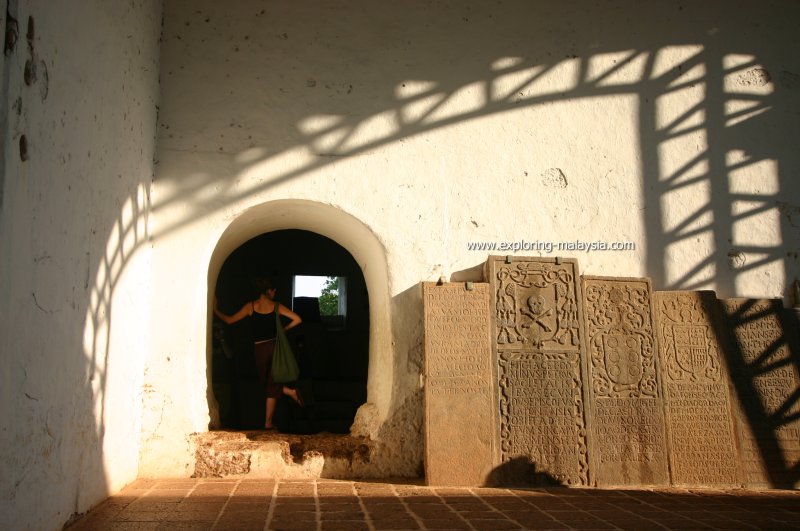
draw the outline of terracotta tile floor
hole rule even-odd
[[[103,530],[395,530],[509,530],[513,529],[640,530],[800,529],[800,491],[768,491],[681,489],[642,490],[439,488],[411,484],[330,480],[139,479],[68,527],[70,531]]]

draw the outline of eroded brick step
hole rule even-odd
[[[198,478],[225,477],[314,479],[319,478],[352,479],[366,477],[373,448],[372,442],[362,438],[336,434],[295,435],[264,431],[213,431],[192,435],[195,446],[195,466],[192,477]]]

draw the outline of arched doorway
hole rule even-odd
[[[245,242],[231,253],[222,265],[215,288],[221,309],[230,314],[255,297],[251,280],[258,276],[269,275],[277,289],[276,299],[302,316],[304,324],[288,333],[301,369],[299,386],[307,406],[299,409],[290,401],[280,401],[275,421],[282,431],[294,433],[348,433],[358,408],[365,403],[369,360],[369,299],[364,276],[358,264],[348,251],[330,238],[305,230],[288,229],[264,233]],[[219,427],[225,429],[252,429],[263,426],[264,400],[253,361],[251,333],[247,320],[228,327],[215,319],[212,340],[211,385],[218,407]],[[310,278],[330,279],[322,305],[314,293],[304,296],[300,290],[304,281]]]
[[[300,199],[284,199],[261,204],[242,212],[222,232],[210,258],[208,274],[207,369],[207,394],[210,428],[220,428],[219,406],[213,390],[213,321],[211,304],[224,262],[247,242],[265,235],[283,233],[282,239],[305,232],[314,234],[308,237],[317,242],[322,238],[348,254],[356,265],[363,282],[360,289],[369,296],[363,305],[368,316],[360,325],[368,329],[368,344],[367,363],[356,373],[360,379],[366,370],[366,395],[372,422],[379,423],[385,419],[392,402],[392,384],[395,370],[392,352],[391,329],[388,310],[390,295],[385,249],[375,235],[365,223],[344,211],[330,205]],[[278,296],[285,304],[291,297],[291,287],[287,283]],[[363,349],[356,356],[364,356]],[[336,374],[343,372],[337,368]],[[327,361],[336,361],[336,357]]]

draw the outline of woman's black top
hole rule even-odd
[[[251,316],[252,320],[252,326],[254,341],[255,342],[266,340],[275,339],[277,335],[277,330],[275,313],[264,314],[256,312],[255,308],[253,306],[253,312]],[[278,311],[278,303],[276,302],[275,311]]]

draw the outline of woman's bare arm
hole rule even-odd
[[[302,320],[300,316],[296,313],[284,306],[276,302],[278,304],[278,310],[280,315],[283,315],[291,319],[291,322],[284,327],[284,331],[287,331],[301,324]]]
[[[215,315],[227,324],[231,324],[235,323],[248,316],[252,313],[252,303],[247,303],[238,311],[234,315],[229,315],[225,314],[219,310],[216,297],[215,296],[213,310]]]

